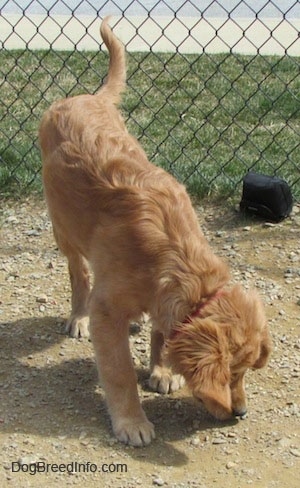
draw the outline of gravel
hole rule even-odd
[[[277,225],[247,219],[227,206],[207,205],[197,207],[200,222],[215,251],[230,262],[233,282],[241,282],[245,288],[256,286],[264,299],[274,342],[274,351],[267,369],[247,374],[249,413],[244,420],[223,424],[214,420],[195,403],[186,389],[166,397],[149,391],[147,384],[149,360],[149,321],[131,326],[130,344],[139,379],[139,391],[148,417],[155,423],[157,439],[148,448],[136,449],[120,445],[112,435],[102,390],[98,383],[92,347],[90,341],[73,339],[63,335],[64,323],[70,309],[70,294],[66,263],[56,248],[44,202],[32,198],[21,202],[2,201],[0,220],[1,229],[0,252],[0,396],[0,444],[2,448],[0,486],[40,487],[43,482],[47,486],[123,487],[151,486],[212,488],[236,486],[240,488],[251,486],[267,488],[294,488],[298,487],[300,447],[299,432],[300,318],[300,211],[296,205],[292,217]],[[48,466],[48,472],[30,473],[30,466]],[[64,472],[55,467],[65,465]],[[110,466],[111,472],[104,472],[105,467]],[[95,473],[88,466],[97,466]]]

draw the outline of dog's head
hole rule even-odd
[[[247,410],[246,398],[244,386],[244,377],[247,369],[259,369],[266,365],[271,349],[271,340],[261,300],[255,291],[245,293],[240,286],[236,286],[229,291],[225,292],[215,300],[211,301],[199,315],[194,317],[187,323],[178,327],[177,332],[169,341],[168,352],[171,363],[178,373],[184,376],[195,397],[201,401],[212,415],[218,419],[225,420],[233,416],[244,416]]]

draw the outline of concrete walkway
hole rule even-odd
[[[213,53],[229,51],[246,54],[268,54],[300,56],[300,19],[292,19],[288,21],[281,19],[238,19],[216,18],[198,19],[194,17],[177,18],[160,16],[151,18],[139,17],[112,17],[110,22],[116,33],[125,44],[128,51],[152,51],[172,52],[177,50],[182,53],[201,53],[205,48],[205,52]],[[47,17],[42,15],[34,15],[23,17],[19,15],[9,14],[0,16],[0,35],[1,47],[8,49],[44,49],[73,50],[75,45],[78,50],[98,50],[100,41],[99,29],[100,19],[88,16],[73,17],[64,15]]]

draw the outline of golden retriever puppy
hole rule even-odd
[[[196,398],[202,401],[210,413],[220,419],[244,415],[246,411],[244,375],[248,368],[260,368],[265,365],[270,351],[270,338],[261,302],[255,292],[244,292],[239,285],[228,289],[229,272],[223,261],[213,253],[200,229],[197,218],[185,188],[166,172],[150,163],[137,140],[127,132],[123,119],[116,107],[126,83],[125,53],[122,43],[113,35],[106,18],[101,25],[101,33],[110,55],[108,76],[105,84],[96,95],[81,95],[54,103],[42,118],[39,135],[43,162],[44,189],[56,241],[68,260],[72,292],[72,312],[66,328],[73,337],[86,336],[90,333],[115,435],[120,441],[136,446],[147,445],[154,436],[154,428],[147,418],[139,402],[135,372],[130,353],[128,335],[130,321],[140,317],[143,312],[149,313],[152,321],[150,386],[164,393],[175,390],[182,385],[184,377]],[[89,285],[89,266],[93,272],[94,280],[92,292]]]

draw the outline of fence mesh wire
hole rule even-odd
[[[97,91],[106,74],[108,60],[99,35],[100,20],[107,14],[112,14],[110,25],[126,45],[128,56],[128,89],[124,97],[123,108],[130,130],[138,137],[152,161],[163,166],[186,184],[192,193],[199,195],[210,193],[235,194],[245,173],[250,170],[281,176],[289,182],[296,199],[300,199],[300,154],[299,147],[300,125],[300,38],[300,2],[295,0],[217,1],[200,0],[196,1],[130,0],[100,1],[9,0],[0,4],[0,121],[0,192],[6,194],[40,187],[40,156],[37,138],[38,123],[43,112],[54,99],[80,93]]]

